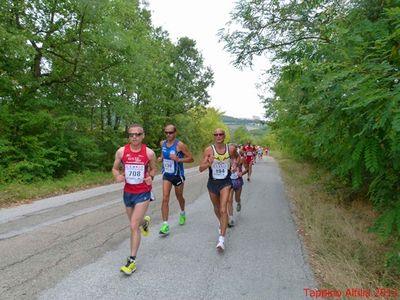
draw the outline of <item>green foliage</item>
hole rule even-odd
[[[2,46],[0,50],[0,159],[1,182],[19,181],[32,182],[48,178],[61,178],[72,172],[110,170],[116,150],[126,142],[125,130],[130,123],[142,123],[146,133],[145,143],[154,148],[159,148],[160,134],[166,123],[174,123],[189,111],[202,108],[209,103],[208,87],[213,84],[213,74],[210,68],[205,66],[201,53],[197,50],[195,41],[186,37],[182,38],[175,44],[170,40],[166,32],[152,26],[150,12],[137,1],[126,0],[110,1],[105,0],[93,1],[70,0],[64,1],[39,0],[25,1],[0,0],[0,39]],[[201,139],[188,124],[187,118],[179,124],[181,130],[188,133],[193,145],[203,145]]]
[[[239,144],[245,144],[248,142],[259,145],[268,145],[267,140],[266,142],[266,137],[269,133],[268,126],[262,125],[258,122],[254,123],[255,122],[248,122],[249,129],[245,126],[240,126],[238,127],[229,125],[233,123],[231,121],[228,123],[231,130],[232,134],[232,142]]]
[[[379,233],[382,237],[386,238],[386,239],[390,237],[394,232],[399,233],[400,231],[400,204],[395,207],[387,210],[378,218],[376,222],[372,228],[372,231]]]
[[[249,132],[244,125],[239,127],[233,130],[233,141],[238,144],[246,144],[247,142],[252,140],[251,134]]]
[[[216,109],[212,108],[208,108],[202,113],[204,113],[201,119],[199,119],[197,130],[201,138],[201,143],[203,146],[203,150],[207,146],[214,143],[214,139],[213,135],[215,128],[220,128],[224,129],[225,133],[225,142],[227,143],[231,142],[230,132],[228,126],[223,123],[221,119],[222,113]]]
[[[392,251],[388,252],[386,256],[386,260],[385,267],[390,270],[393,269],[397,274],[400,273],[400,254],[399,256],[400,250],[400,242],[397,242],[394,246]]]
[[[348,183],[357,192],[368,191],[370,198],[382,214],[373,228],[375,232],[392,240],[393,245],[399,245],[400,237],[399,223],[400,215],[399,183],[400,179],[400,118],[400,2],[396,0],[382,1],[323,1],[244,1],[237,3],[232,22],[241,24],[242,29],[231,32],[229,27],[221,33],[221,39],[226,42],[226,48],[236,56],[236,65],[251,65],[254,55],[270,53],[276,63],[269,73],[274,79],[272,89],[273,97],[263,97],[274,136],[282,149],[298,158],[316,161],[330,170],[344,182]],[[388,266],[395,263],[400,270],[400,260],[394,254],[388,257]],[[264,82],[271,81],[267,77]]]

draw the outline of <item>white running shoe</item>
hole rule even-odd
[[[225,242],[219,241],[216,247],[216,248],[219,252],[223,252],[225,248],[224,243]]]

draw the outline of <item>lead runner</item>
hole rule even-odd
[[[140,230],[145,237],[149,232],[150,217],[145,215],[152,197],[152,184],[155,173],[155,152],[142,143],[144,136],[144,131],[142,126],[138,124],[134,124],[128,127],[128,133],[129,143],[124,146],[119,148],[116,152],[112,169],[112,173],[117,183],[125,181],[123,197],[131,232],[130,239],[130,254],[126,264],[119,269],[127,275],[131,275],[136,269],[136,258],[141,239]],[[119,169],[122,163],[122,175]]]

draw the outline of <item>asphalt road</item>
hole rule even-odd
[[[115,184],[43,200],[27,205],[0,210],[0,299],[233,299],[307,299],[304,289],[316,287],[300,238],[297,234],[278,168],[274,160],[268,156],[254,166],[252,180],[244,185],[242,196],[242,211],[235,214],[236,226],[230,229],[226,237],[226,251],[220,255],[215,248],[218,236],[218,228],[206,188],[207,172],[199,173],[196,167],[187,171],[184,197],[187,201],[187,223],[183,226],[178,226],[178,206],[174,195],[170,199],[170,222],[171,232],[168,237],[160,238],[158,233],[161,222],[160,211],[161,200],[160,177],[156,177],[154,188],[156,201],[152,202],[148,214],[152,217],[153,223],[148,237],[143,237],[137,259],[137,271],[129,277],[119,272],[120,266],[125,263],[129,250],[129,233],[128,224],[121,198],[122,184]]]

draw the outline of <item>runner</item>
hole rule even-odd
[[[265,149],[265,153],[267,157],[269,154],[269,149],[266,145]]]
[[[257,146],[257,156],[259,160],[262,160],[263,156],[263,150],[262,146]]]
[[[231,166],[231,160],[236,161],[238,155],[235,146],[224,144],[225,134],[224,129],[218,128],[214,132],[214,144],[207,147],[204,151],[202,160],[199,166],[199,171],[202,172],[207,169],[209,169],[209,177],[207,185],[211,202],[212,202],[215,214],[219,222],[219,237],[216,249],[223,252],[225,248],[225,236],[228,222],[227,205],[231,188],[231,181],[230,177],[231,173],[231,168],[236,169],[235,165]]]
[[[120,271],[127,275],[131,275],[136,269],[136,258],[141,239],[140,231],[145,236],[149,234],[150,217],[145,215],[149,205],[149,202],[153,200],[151,191],[153,178],[155,173],[155,152],[142,143],[144,136],[144,131],[141,125],[133,124],[128,129],[129,143],[117,150],[115,156],[112,172],[116,182],[125,182],[123,197],[131,232],[130,239],[130,255],[125,266],[120,267]],[[121,174],[120,169],[121,163],[123,169]]]
[[[167,236],[170,230],[168,222],[169,210],[169,202],[172,185],[174,186],[175,194],[180,206],[181,211],[179,218],[179,224],[184,225],[186,221],[185,204],[185,200],[183,196],[184,182],[185,180],[183,163],[189,163],[194,161],[191,153],[186,145],[181,141],[176,138],[176,126],[171,124],[165,127],[166,140],[161,141],[160,145],[162,149],[161,157],[157,160],[162,161],[163,187],[163,197],[161,209],[163,223],[160,229],[160,236]]]
[[[254,154],[255,150],[253,146],[252,146],[250,142],[248,142],[243,148],[245,155],[244,167],[246,168],[248,174],[247,179],[249,182],[252,174],[252,168],[254,160]]]
[[[241,198],[242,187],[244,183],[242,176],[246,174],[248,170],[243,171],[243,161],[245,160],[243,151],[239,149],[237,150],[239,155],[237,161],[237,166],[236,170],[232,170],[231,177],[232,184],[232,188],[230,192],[228,204],[228,215],[229,219],[228,223],[228,227],[232,227],[236,224],[233,219],[233,197],[235,194],[235,201],[237,205],[236,207],[236,211],[239,212],[241,211]]]

